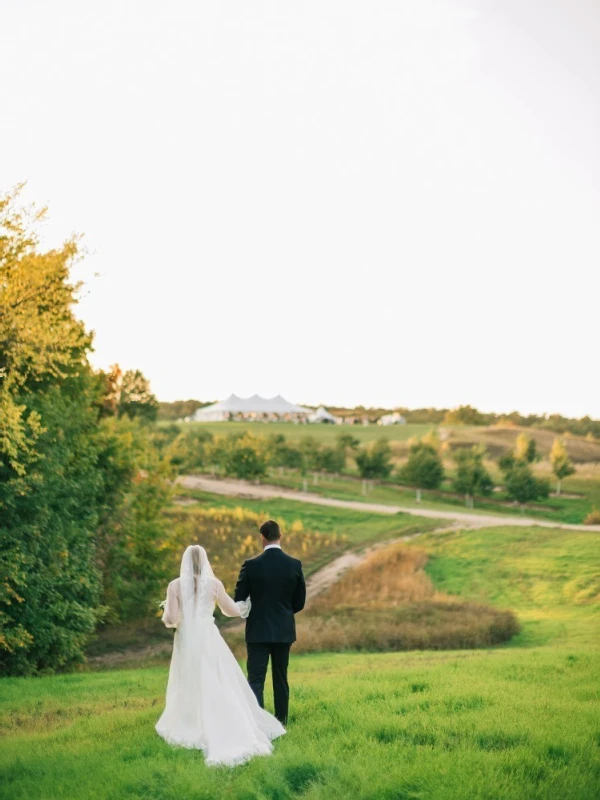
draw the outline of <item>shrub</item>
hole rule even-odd
[[[584,524],[596,525],[600,525],[600,509],[594,507],[590,513],[586,517],[584,520]]]

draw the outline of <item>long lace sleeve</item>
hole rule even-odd
[[[251,609],[251,604],[249,596],[246,600],[235,602],[227,593],[222,582],[217,580],[216,595],[216,601],[220,609],[226,616],[247,618]]]
[[[177,585],[176,581],[172,581],[168,586],[167,592],[167,596],[163,614],[161,619],[167,628],[176,628],[179,622],[180,612],[180,606],[177,591]]]

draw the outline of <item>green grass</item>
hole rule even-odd
[[[267,423],[255,422],[219,422],[215,423],[185,423],[186,426],[196,426],[213,434],[226,435],[233,433],[241,433],[248,431],[257,435],[263,435],[282,434],[291,441],[296,441],[302,438],[309,436],[320,442],[333,444],[342,433],[349,433],[362,443],[370,442],[380,438],[384,438],[391,442],[396,441],[405,442],[412,437],[421,437],[437,426],[433,424],[418,423],[390,426],[368,425],[345,425],[313,424],[309,425],[280,422]],[[160,423],[164,425],[169,423]]]
[[[593,800],[600,780],[597,660],[590,651],[538,650],[370,655],[306,656],[291,659],[292,711],[288,734],[276,743],[274,755],[232,770],[205,768],[199,753],[169,748],[152,729],[162,709],[166,669],[136,670],[29,680],[6,679],[1,686],[7,736],[2,749],[3,797],[18,800],[134,798],[153,800],[235,798],[239,800],[305,798],[383,800],[402,798],[449,800],[546,798],[550,800]]]
[[[497,527],[485,529],[424,535],[417,543],[431,555],[426,570],[439,590],[479,602],[516,610],[523,625],[522,633],[513,640],[513,646],[551,643],[555,645],[594,641],[600,639],[600,534],[582,531],[562,531],[558,529]]]
[[[587,800],[598,797],[600,762],[598,580],[600,565],[597,533],[505,528],[421,536],[417,542],[431,554],[429,573],[441,590],[515,610],[523,622],[523,633],[508,646],[491,650],[293,656],[291,662],[291,716],[288,734],[276,743],[274,755],[232,770],[205,768],[200,753],[168,747],[152,729],[163,707],[167,667],[65,675],[35,679],[6,679],[0,682],[1,727],[5,735],[0,761],[3,779],[0,797],[16,800],[36,798],[173,800],[227,798],[239,800],[334,800],[351,797],[361,800]],[[281,514],[291,509],[273,506]]]

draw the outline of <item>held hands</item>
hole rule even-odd
[[[245,619],[249,616],[251,609],[251,600],[249,595],[245,601],[238,601],[236,604],[240,612],[240,617]]]

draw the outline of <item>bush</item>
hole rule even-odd
[[[595,525],[600,525],[600,509],[594,507],[590,513],[588,514],[584,520],[584,524]]]

